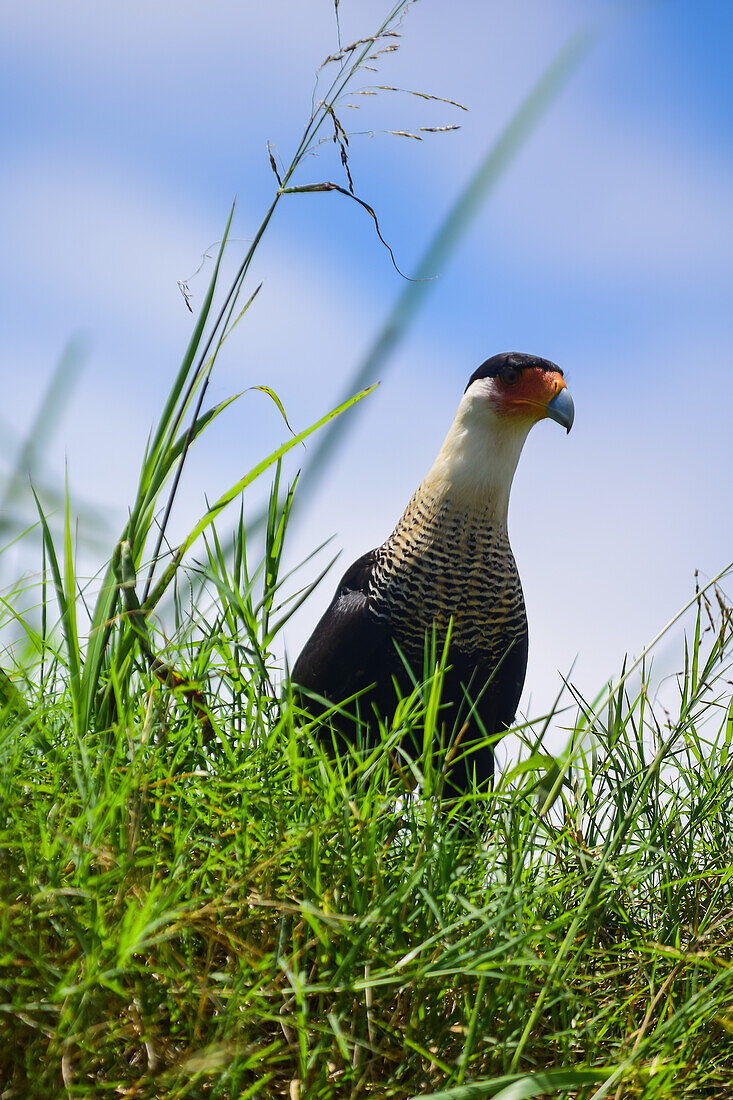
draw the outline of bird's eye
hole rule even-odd
[[[501,379],[505,386],[512,387],[518,383],[520,376],[520,371],[513,368],[506,368],[501,374]]]

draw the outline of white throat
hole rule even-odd
[[[432,497],[443,499],[455,507],[480,510],[505,526],[512,481],[523,446],[533,422],[530,418],[498,415],[481,393],[464,393],[453,422],[433,465],[421,485],[421,489]]]

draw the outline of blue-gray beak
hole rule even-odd
[[[573,425],[574,417],[574,403],[567,388],[562,388],[551,400],[546,407],[546,416],[565,427],[568,433]]]

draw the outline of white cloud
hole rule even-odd
[[[518,264],[571,280],[590,275],[612,284],[623,278],[633,285],[654,278],[667,282],[731,273],[733,226],[729,181],[722,167],[709,156],[667,144],[660,136],[625,124],[601,112],[563,106],[543,124],[511,170],[484,225],[484,240],[491,237],[492,248],[500,247]]]
[[[508,174],[472,237],[507,263],[573,277],[590,275],[608,279],[674,278],[682,270],[728,269],[732,238],[729,182],[720,164],[677,131],[665,140],[648,114],[619,110],[604,84],[589,86],[580,79],[595,65],[592,52]],[[315,66],[336,37],[331,0],[304,8],[300,0],[245,7],[237,0],[204,5],[193,2],[99,8],[92,0],[71,3],[14,5],[5,14],[17,57],[27,53],[29,65],[48,52],[48,65],[55,73],[48,94],[82,85],[84,97],[107,103],[111,118],[137,113],[144,134],[147,114],[166,125],[190,131],[192,144],[204,145],[208,128],[230,147],[244,138],[255,142],[258,165],[265,136],[282,139],[301,124]],[[460,13],[417,4],[406,21],[401,55],[384,70],[401,84],[424,87],[427,72],[440,72],[435,91],[464,100],[472,110],[456,116],[463,128],[457,136],[430,138],[417,154],[386,139],[370,148],[368,162],[382,172],[409,159],[410,187],[417,183],[432,204],[444,204],[466,178],[466,165],[474,162],[572,30],[587,17],[583,4],[524,1],[510,5],[466,4]],[[386,96],[383,103],[365,99],[364,126],[409,119],[416,110],[420,123],[430,122],[438,106]],[[342,4],[344,31],[375,23],[387,5],[375,2],[354,9]],[[94,157],[94,148],[73,149],[73,145],[101,138],[95,129],[75,129],[71,118],[65,123],[74,160]],[[624,50],[624,35],[607,38],[605,51]],[[171,187],[171,201],[184,207],[192,201]],[[128,165],[137,152],[123,149]],[[38,153],[40,173],[48,150]],[[626,35],[633,32],[632,19],[624,25]],[[208,244],[210,229],[198,238]],[[352,156],[360,163],[358,142]]]
[[[125,175],[104,164],[59,158],[50,153],[17,158],[0,183],[0,202],[5,210],[14,212],[4,231],[5,245],[14,258],[14,281],[23,285],[28,305],[44,299],[65,309],[71,325],[102,325],[126,323],[141,336],[148,332],[170,338],[188,330],[188,318],[175,279],[189,273],[202,241],[207,243],[216,229],[200,211],[169,190],[155,192],[153,183],[129,166]]]

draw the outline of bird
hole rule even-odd
[[[494,768],[492,745],[513,723],[527,671],[528,625],[522,587],[507,531],[510,490],[521,451],[531,428],[543,418],[553,420],[570,432],[575,410],[562,370],[552,361],[525,353],[507,352],[489,357],[470,376],[452,423],[434,462],[387,540],[355,561],[341,579],[334,596],[291,670],[291,683],[301,705],[311,715],[328,714],[337,739],[374,746],[380,740],[380,720],[390,726],[400,698],[410,694],[425,674],[425,654],[439,655],[449,638],[436,737],[444,747],[452,737],[456,743],[445,786],[453,795],[490,786]],[[406,733],[401,746],[414,758],[423,744],[414,731]]]

